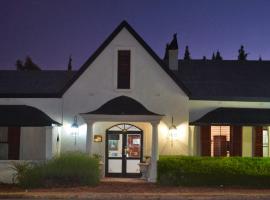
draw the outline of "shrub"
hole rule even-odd
[[[16,170],[17,174],[16,176],[19,185],[25,188],[49,187],[60,186],[88,185],[97,185],[99,181],[99,168],[98,159],[90,157],[88,155],[80,153],[66,153],[45,162],[33,165],[25,165],[24,167],[16,166],[15,169],[23,168],[23,170]]]
[[[207,157],[199,157],[177,156],[162,156],[158,162],[158,182],[162,185],[186,185],[190,186],[194,185],[207,186],[235,185],[240,186],[247,186],[270,187],[270,158],[257,158],[235,157],[221,157],[217,158]]]

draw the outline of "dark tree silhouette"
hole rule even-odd
[[[219,51],[217,51],[215,58],[215,60],[223,60],[223,59]]]
[[[207,60],[206,56],[203,56],[202,60],[205,61]]]
[[[72,71],[72,59],[70,55],[68,65],[68,71]]]
[[[262,57],[260,55],[259,57],[259,61],[262,61]]]
[[[16,66],[17,70],[22,71],[24,70],[23,62],[19,59],[16,61]]]
[[[240,48],[238,51],[239,55],[238,53],[238,59],[239,61],[243,61],[247,60],[248,53],[245,52],[244,47],[242,44]]]
[[[25,61],[24,66],[27,71],[34,71],[38,70],[39,71],[40,70],[39,66],[32,61],[31,57],[27,56]]]
[[[41,70],[39,66],[32,61],[31,57],[27,56],[23,65],[23,62],[21,60],[17,60],[16,63],[17,70],[22,71],[39,71]]]
[[[216,56],[214,52],[213,52],[212,56],[212,60],[216,60]]]
[[[187,46],[185,47],[184,60],[191,60],[189,49],[189,47]]]

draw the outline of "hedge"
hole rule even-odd
[[[161,156],[158,162],[158,183],[164,185],[203,186],[249,186],[266,187],[270,187],[270,158],[258,158],[236,157],[220,157],[216,158],[210,157],[199,157],[177,156]]]
[[[25,188],[50,187],[60,186],[97,185],[99,182],[99,163],[98,159],[89,156],[85,154],[75,152],[73,153],[66,153],[45,162],[37,164],[31,164],[27,163],[19,164],[14,164],[13,168],[16,170],[17,174],[15,176],[19,185]]]

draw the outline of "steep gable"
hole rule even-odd
[[[168,68],[158,56],[151,48],[133,28],[125,21],[121,22],[118,26],[109,36],[101,45],[92,55],[82,66],[76,74],[66,85],[63,89],[62,92],[62,96],[69,88],[85,71],[94,61],[102,52],[111,42],[124,28],[138,41],[149,54],[158,64],[164,71],[164,72],[168,74],[186,95],[189,96],[190,94],[189,90],[187,89],[180,79],[178,79],[176,75],[170,70]]]

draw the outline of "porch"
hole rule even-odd
[[[145,155],[150,156],[151,158],[149,169],[149,174],[148,181],[152,182],[156,182],[157,176],[158,144],[158,126],[163,116],[152,112],[146,109],[143,105],[131,98],[122,96],[123,97],[118,97],[106,103],[96,110],[86,113],[80,114],[81,116],[87,124],[86,147],[86,152],[91,155],[97,154],[101,154],[105,166],[103,170],[103,175],[114,177],[140,177],[140,172],[138,164],[143,161]],[[95,140],[96,135],[100,136],[101,140],[105,139],[105,142],[100,143]]]
[[[50,158],[54,155],[59,151],[59,147],[57,139],[59,133],[57,127],[53,127],[52,125],[61,125],[52,119],[42,111],[36,108],[30,106],[22,105],[0,105],[0,182],[9,183],[13,182],[12,178],[15,171],[12,168],[12,163],[25,162],[39,162]]]
[[[208,113],[196,121],[190,123],[191,126],[196,139],[194,142],[196,147],[195,154],[202,156],[231,156],[254,157],[269,157],[270,153],[269,135],[270,113],[270,109],[239,108],[218,108]]]

